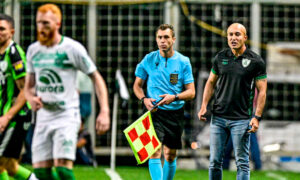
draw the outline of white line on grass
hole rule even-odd
[[[270,173],[266,173],[267,178],[268,177],[271,177],[277,180],[286,180],[288,179],[276,173],[268,172]]]
[[[119,174],[115,171],[107,168],[108,169],[105,169],[106,174],[110,177],[111,180],[122,180],[122,179]]]

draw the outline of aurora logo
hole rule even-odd
[[[64,86],[62,85],[62,81],[58,74],[54,71],[50,69],[44,69],[40,71],[39,77],[39,81],[45,85],[42,85],[38,86],[38,90],[41,92],[49,92],[60,93],[64,92]]]

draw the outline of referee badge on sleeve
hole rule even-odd
[[[170,74],[170,81],[173,85],[177,84],[178,80],[178,74]]]

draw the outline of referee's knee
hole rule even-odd
[[[170,151],[166,151],[164,152],[164,156],[165,160],[169,162],[173,162],[175,159],[177,155],[177,151],[176,150],[172,150]]]
[[[165,160],[169,162],[173,162],[175,160],[176,156],[177,155],[165,155]]]
[[[161,148],[159,149],[149,158],[154,159],[160,159],[161,157]]]

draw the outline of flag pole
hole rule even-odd
[[[110,166],[111,170],[115,171],[116,157],[116,144],[117,122],[117,115],[118,107],[117,109],[119,96],[117,90],[114,94],[113,107],[113,112],[112,123],[112,127],[111,144],[111,159]]]
[[[129,93],[124,79],[121,73],[120,69],[117,69],[116,74],[116,85],[113,102],[113,108],[112,125],[111,144],[111,158],[110,167],[112,171],[115,171],[116,159],[116,149],[117,131],[117,118],[118,112],[119,96],[124,100],[128,101],[129,99]]]

